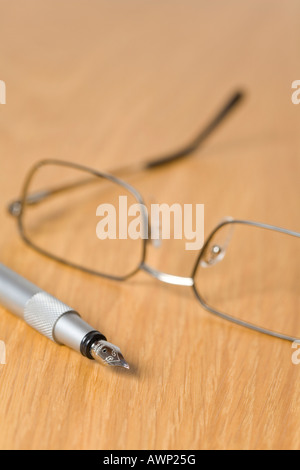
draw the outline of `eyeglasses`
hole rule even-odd
[[[30,170],[23,187],[21,198],[9,205],[9,212],[17,218],[20,234],[25,242],[40,253],[66,265],[88,273],[117,281],[125,281],[140,270],[165,283],[192,287],[196,298],[207,311],[236,324],[275,337],[291,341],[298,340],[300,329],[298,284],[300,276],[300,233],[257,222],[227,218],[218,224],[208,237],[199,253],[189,277],[173,275],[155,269],[148,264],[147,257],[149,226],[144,200],[135,188],[115,175],[103,173],[83,165],[56,160],[45,160],[39,162]],[[133,238],[124,236],[99,240],[95,233],[95,209],[100,207],[105,211],[106,205],[117,208],[121,196],[126,196],[126,204],[140,214],[140,232],[144,236]],[[186,157],[199,148],[200,144],[211,134],[241,99],[242,93],[235,93],[217,115],[192,143],[175,153],[140,165],[137,169],[148,169],[167,164]],[[115,214],[113,225],[122,234],[122,210]]]

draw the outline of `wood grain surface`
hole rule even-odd
[[[299,449],[300,389],[300,366],[292,364],[292,344],[255,333],[213,317],[196,302],[191,289],[163,285],[141,272],[124,284],[90,276],[60,265],[36,253],[21,241],[15,221],[6,213],[7,203],[18,196],[26,173],[32,164],[42,158],[56,158],[83,163],[105,171],[167,153],[189,141],[236,88],[245,90],[246,97],[243,103],[192,158],[167,168],[125,176],[127,180],[138,188],[148,202],[205,203],[205,234],[225,215],[257,220],[300,231],[299,207],[300,187],[300,107],[291,103],[291,83],[299,78],[300,27],[300,4],[297,0],[208,1],[188,0],[120,1],[84,0],[42,1],[0,0],[0,77],[7,85],[7,103],[0,106],[0,249],[2,262],[78,310],[85,319],[121,348],[132,367],[130,372],[115,372],[84,359],[77,353],[53,343],[0,307],[0,339],[6,344],[6,365],[0,365],[0,449]],[[189,275],[198,253],[185,251],[181,244],[166,241],[149,251],[149,263],[156,268],[176,274]],[[245,283],[249,273],[246,265],[238,281]],[[277,270],[276,259],[270,269]]]

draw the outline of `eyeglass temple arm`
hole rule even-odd
[[[26,205],[34,205],[39,203],[45,200],[51,196],[73,189],[77,189],[78,187],[83,186],[92,182],[95,182],[95,178],[89,177],[90,178],[80,179],[80,180],[70,184],[54,188],[43,190],[38,191],[27,195],[26,200]],[[11,202],[8,206],[8,212],[14,216],[18,216],[21,210],[22,204],[22,200],[18,199]]]
[[[200,146],[213,132],[230,113],[242,99],[244,97],[244,93],[240,91],[236,91],[230,98],[223,107],[218,113],[201,132],[197,135],[195,139],[186,146],[175,152],[160,158],[146,162],[144,165],[144,169],[149,169],[153,168],[174,162],[184,158],[190,155],[200,147]]]
[[[217,114],[202,131],[198,134],[194,140],[180,150],[163,157],[140,164],[136,165],[137,170],[143,170],[150,169],[165,165],[186,157],[190,155],[199,148],[199,147],[212,133],[238,104],[244,96],[244,92],[236,91]],[[29,205],[37,204],[42,201],[55,194],[81,186],[96,180],[93,178],[86,178],[86,179],[78,181],[74,183],[46,190],[36,192],[28,195],[25,203]],[[21,200],[16,200],[9,204],[8,209],[9,213],[14,216],[18,216],[21,210],[22,202]],[[117,174],[121,172],[130,170],[131,164],[129,167],[117,169],[113,173]]]

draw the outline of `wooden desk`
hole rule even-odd
[[[45,1],[9,2],[0,0],[0,78],[7,84],[7,105],[0,105],[1,261],[80,311],[86,320],[102,329],[109,339],[120,346],[133,368],[131,373],[114,373],[82,358],[77,353],[52,343],[0,308],[0,337],[7,347],[7,364],[0,367],[0,447],[4,449],[249,449],[295,449],[300,447],[300,395],[299,390],[300,368],[291,363],[291,345],[243,329],[212,317],[199,306],[188,289],[164,286],[142,274],[121,285],[79,273],[51,262],[24,245],[19,236],[14,221],[5,212],[6,204],[19,193],[24,175],[32,163],[42,158],[54,157],[84,163],[103,170],[109,170],[172,150],[190,139],[237,86],[246,89],[247,97],[244,103],[192,159],[168,169],[129,178],[151,202],[204,202],[206,234],[223,215],[256,219],[300,231],[299,200],[300,106],[291,104],[291,82],[299,78],[300,6],[296,0],[283,2],[255,1],[151,1]],[[169,252],[167,243],[159,250],[152,250],[152,265],[170,272],[188,274],[196,254]]]

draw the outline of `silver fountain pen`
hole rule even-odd
[[[61,345],[65,345],[79,352],[84,356],[92,360],[95,360],[103,364],[113,366],[118,366],[129,369],[129,366],[125,360],[118,347],[108,342],[103,334],[93,328],[81,318],[79,314],[67,305],[38,287],[0,263],[0,302],[3,306],[16,315],[21,318],[29,325],[42,334],[53,341]]]

